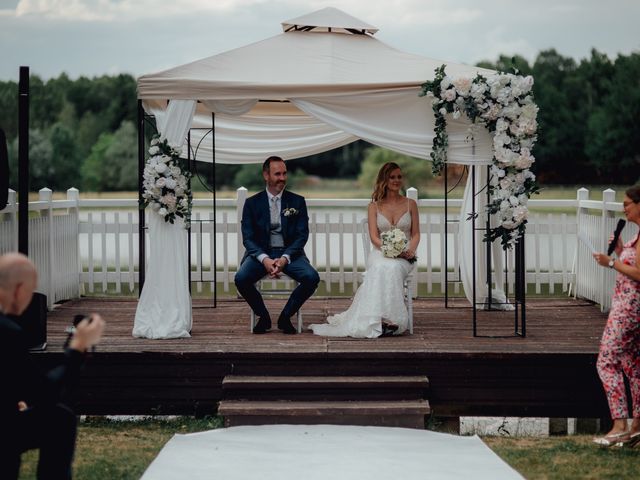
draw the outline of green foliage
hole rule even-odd
[[[83,189],[94,191],[138,190],[137,159],[137,134],[134,123],[125,120],[114,134],[103,133],[93,147],[82,167]]]
[[[378,172],[382,165],[388,162],[395,162],[400,166],[403,172],[405,188],[414,187],[423,193],[429,180],[433,178],[430,165],[427,161],[404,155],[379,147],[371,147],[366,151],[365,158],[361,167],[361,172],[358,178],[358,183],[364,188],[368,187],[373,189]]]
[[[244,187],[251,191],[255,191],[264,188],[265,184],[262,174],[262,165],[258,164],[246,164],[241,167],[235,175],[234,182],[237,187]]]

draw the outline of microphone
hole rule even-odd
[[[607,251],[607,255],[610,256],[613,252],[617,243],[621,233],[626,223],[627,222],[623,219],[619,219],[613,235],[613,237],[610,243],[609,244]]]

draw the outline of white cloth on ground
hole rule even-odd
[[[267,425],[235,427],[184,435],[175,435],[164,447],[142,476],[142,480],[173,480],[186,477],[191,480],[217,479],[234,480],[258,478],[262,480],[298,480],[302,477],[306,480],[385,480],[399,478],[406,480],[428,479],[521,480],[521,476],[484,444],[478,436],[466,437],[421,430],[401,428],[321,425]]]

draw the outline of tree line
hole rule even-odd
[[[534,151],[537,160],[533,169],[541,183],[632,184],[640,179],[640,52],[611,58],[593,49],[590,57],[576,61],[551,49],[540,52],[531,66],[522,56],[500,56],[496,62],[480,62],[478,66],[503,71],[517,70],[521,73],[535,77],[534,93],[539,109],[539,135]],[[72,186],[88,191],[137,190],[136,80],[127,74],[73,80],[63,73],[59,77],[44,81],[36,75],[31,75],[30,136],[31,188],[35,190],[46,186],[56,190],[64,190]],[[363,140],[334,150],[292,161],[289,166],[293,177],[301,178],[309,174],[325,177],[346,178],[369,177],[368,170],[382,159],[395,159],[394,154],[383,154]],[[15,81],[0,82],[0,126],[7,134],[10,166],[10,186],[17,188],[17,155],[18,87]],[[215,179],[216,187],[236,187],[260,178],[257,166],[217,165]],[[200,169],[209,182],[214,179],[209,167]],[[415,176],[430,169],[416,167]]]

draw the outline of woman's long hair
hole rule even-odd
[[[385,198],[387,194],[389,178],[392,171],[401,168],[398,164],[394,162],[386,162],[380,169],[377,176],[374,188],[372,195],[372,201],[376,202]]]

